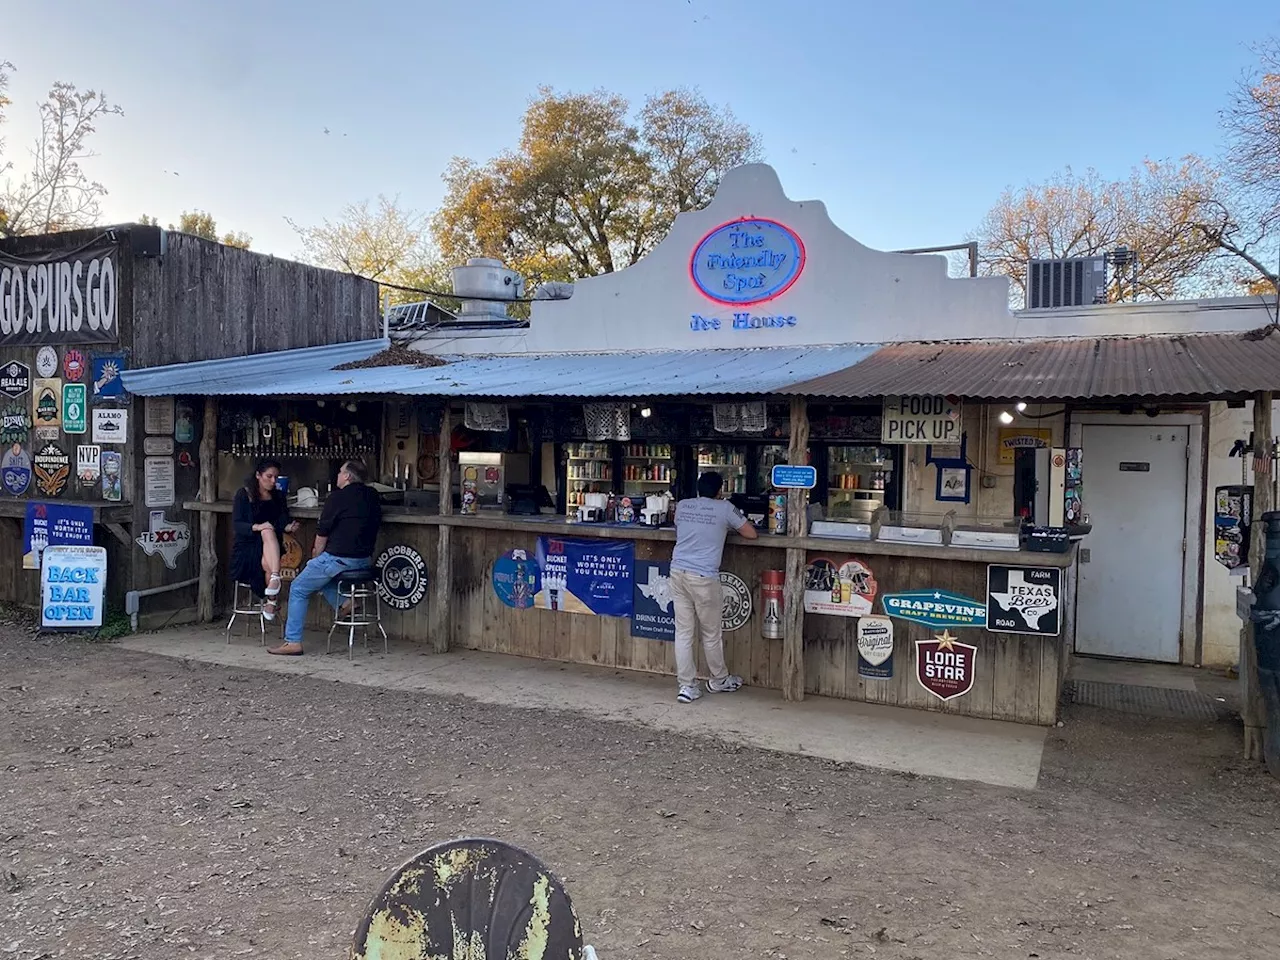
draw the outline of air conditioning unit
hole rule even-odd
[[[1026,288],[1026,308],[1039,309],[1080,306],[1105,303],[1107,299],[1107,266],[1103,255],[1088,257],[1029,261]]]

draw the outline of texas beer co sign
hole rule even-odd
[[[936,636],[931,640],[916,641],[916,677],[921,686],[927,691],[945,702],[964,695],[972,690],[976,669],[976,646],[960,642],[945,629],[942,634]]]

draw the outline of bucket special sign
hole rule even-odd
[[[118,338],[119,285],[116,247],[111,246],[84,248],[71,255],[56,253],[21,259],[0,254],[0,344],[16,345],[90,343],[115,343]]]

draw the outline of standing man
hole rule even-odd
[[[735,530],[747,539],[757,539],[757,530],[730,501],[719,499],[723,483],[719,472],[705,472],[697,480],[697,498],[679,501],[676,511],[676,543],[673,553],[670,578],[675,612],[678,703],[689,703],[701,697],[702,692],[697,682],[694,636],[699,633],[711,678],[706,685],[709,692],[734,692],[742,686],[742,678],[729,674],[724,658],[722,628],[723,601],[720,567],[726,534]]]
[[[378,494],[366,484],[367,469],[361,461],[344,462],[337,475],[337,489],[327,498],[319,521],[311,559],[294,580],[290,589],[284,639],[282,644],[269,650],[272,655],[297,656],[303,653],[302,640],[308,605],[313,593],[322,593],[336,611],[338,604],[336,578],[344,572],[371,568],[373,554],[381,521],[381,509]]]

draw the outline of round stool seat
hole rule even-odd
[[[339,584],[354,585],[360,585],[374,583],[378,580],[377,572],[371,568],[365,569],[343,571],[336,578]]]

